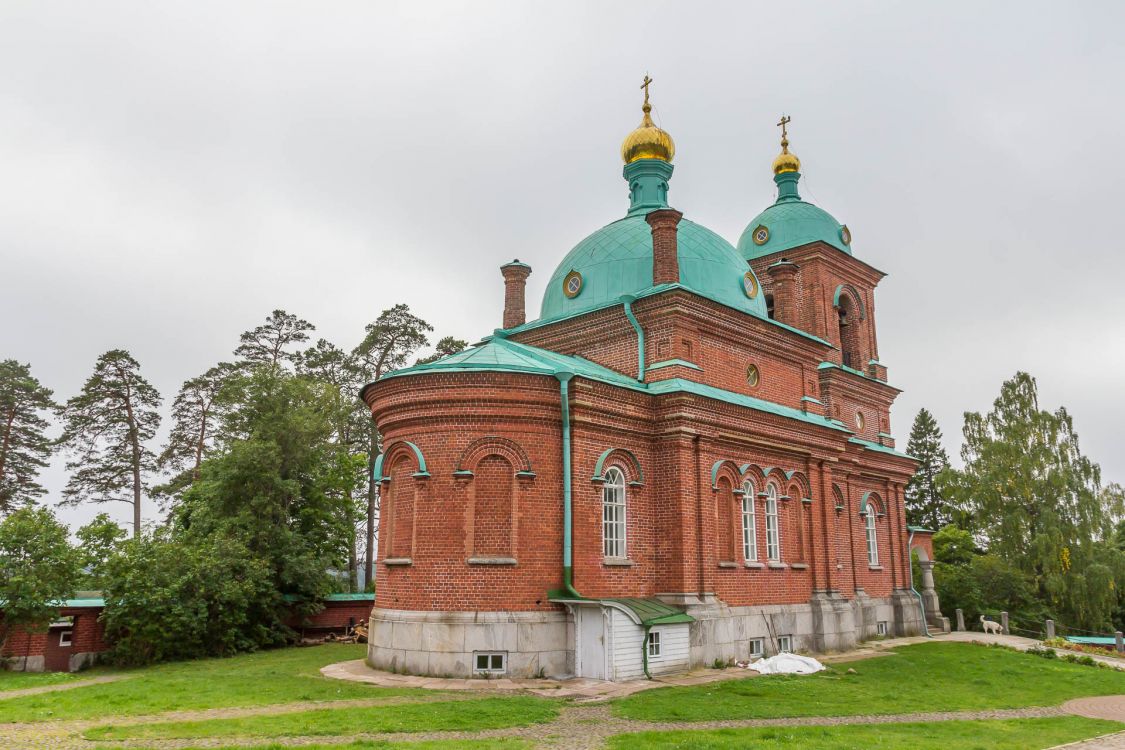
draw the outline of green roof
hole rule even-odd
[[[103,598],[77,598],[75,599],[69,599],[64,601],[61,606],[67,608],[91,608],[104,607],[105,603]]]
[[[374,601],[375,595],[373,592],[359,592],[357,593],[334,593],[323,597],[322,601]]]
[[[551,320],[616,303],[622,295],[636,295],[653,287],[653,255],[652,230],[642,214],[625,217],[601,228],[578,243],[561,262],[547,284],[541,308],[541,319]],[[704,297],[763,318],[767,317],[764,295],[759,293],[753,298],[747,297],[743,286],[745,273],[751,272],[745,261],[730,243],[712,231],[683,218],[677,227],[677,238],[680,285]],[[575,297],[567,297],[563,282],[573,270],[582,275],[581,290]]]
[[[869,450],[909,459],[917,461],[916,458],[905,453],[900,452],[892,448],[855,437],[851,437],[848,442],[855,444],[860,445]]]
[[[645,383],[580,357],[565,355],[513,341],[500,334],[481,344],[434,362],[402,369],[386,375],[384,379],[440,372],[519,372],[552,376],[566,372],[594,381],[657,395],[676,392],[685,392],[843,432],[851,432],[822,416],[750,396],[679,378]]]
[[[649,626],[664,624],[686,623],[695,622],[694,618],[679,609],[654,598],[616,598],[604,600],[619,604],[630,610],[640,621],[642,625]]]

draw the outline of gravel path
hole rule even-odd
[[[108,675],[106,676],[31,688],[27,688],[4,691],[0,691],[0,701],[13,698],[67,690],[105,683],[118,681],[130,677],[130,675]]]

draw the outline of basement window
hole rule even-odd
[[[649,658],[658,658],[661,654],[661,640],[659,631],[652,631],[648,633],[647,646],[647,651]]]
[[[884,636],[888,635],[888,621],[878,621],[877,624],[877,636]]]
[[[64,630],[60,632],[59,639],[59,646],[64,647],[71,646],[72,642],[73,630]]]
[[[792,652],[792,635],[782,635],[778,637],[778,650],[782,653],[788,653]]]
[[[504,652],[474,652],[474,672],[482,674],[502,674],[506,672],[506,658],[507,654]]]
[[[751,639],[749,643],[750,649],[749,655],[753,658],[760,658],[764,656],[764,641],[760,638],[755,639]]]

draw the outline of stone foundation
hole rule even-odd
[[[367,663],[374,668],[392,672],[443,677],[473,677],[473,652],[506,652],[508,656],[507,677],[566,677],[574,674],[573,623],[567,613],[549,612],[423,612],[375,608],[371,613]]]

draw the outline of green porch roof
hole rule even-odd
[[[918,460],[914,457],[883,445],[855,437],[849,438],[850,443],[856,444],[870,450],[916,461]]]
[[[605,600],[614,602],[627,608],[640,620],[642,625],[649,626],[665,624],[687,623],[694,622],[694,618],[679,609],[654,598],[616,598]]]

